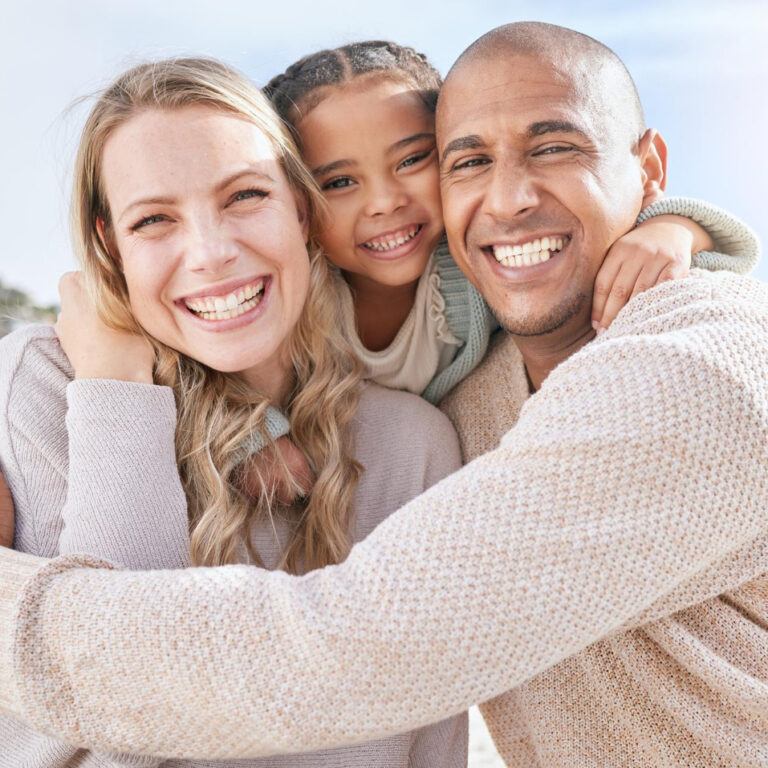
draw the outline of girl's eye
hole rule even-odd
[[[268,196],[268,192],[260,189],[245,189],[234,194],[232,200],[235,201],[247,200],[257,198],[264,198]]]
[[[324,183],[321,188],[323,190],[331,190],[347,188],[355,183],[354,180],[349,177],[337,177]]]
[[[162,215],[152,215],[143,218],[131,227],[131,231],[137,231],[145,227],[159,222],[165,220]]]
[[[399,166],[400,168],[409,167],[419,163],[421,161],[431,156],[433,152],[433,149],[415,154],[406,158],[401,162]]]

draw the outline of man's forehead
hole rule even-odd
[[[590,97],[586,98],[582,79],[553,62],[546,62],[526,56],[514,56],[490,69],[479,64],[469,64],[453,75],[441,93],[437,116],[438,141],[444,142],[474,126],[487,125],[489,130],[502,125],[505,131],[527,134],[535,123],[558,121],[578,125],[585,134],[591,128],[590,109]]]

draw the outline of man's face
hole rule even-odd
[[[572,323],[588,325],[594,279],[610,245],[633,226],[643,198],[643,173],[634,145],[638,137],[619,124],[601,104],[610,104],[610,94],[589,93],[584,80],[546,62],[526,55],[500,56],[492,60],[470,62],[451,76],[440,97],[437,124],[444,217],[451,251],[462,270],[481,292],[501,322],[511,333],[528,336],[545,334]]]

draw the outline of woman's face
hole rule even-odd
[[[147,110],[116,128],[104,147],[102,178],[112,219],[112,236],[127,283],[132,311],[140,325],[153,337],[181,353],[221,372],[240,372],[262,393],[275,397],[286,385],[288,363],[285,344],[303,309],[309,285],[306,213],[298,203],[267,137],[251,122],[207,106],[198,105],[172,110]]]

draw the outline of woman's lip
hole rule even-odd
[[[426,225],[422,224],[416,234],[410,239],[399,246],[390,250],[384,251],[376,251],[362,245],[356,246],[360,249],[370,258],[381,261],[394,261],[410,254],[421,242],[425,235]],[[401,231],[402,228],[394,231],[393,232]]]
[[[268,281],[268,276],[266,275],[252,277],[231,279],[229,281],[209,286],[200,290],[182,296],[174,300],[176,304],[200,298],[217,297],[222,297],[235,292],[241,288],[252,284],[257,283],[261,280]]]
[[[236,317],[227,319],[213,320],[207,320],[198,316],[193,312],[183,303],[176,303],[185,314],[185,316],[191,319],[196,325],[205,330],[215,333],[237,329],[252,322],[265,312],[270,295],[271,283],[271,279],[264,278],[264,283],[263,296],[257,305],[251,309]]]

